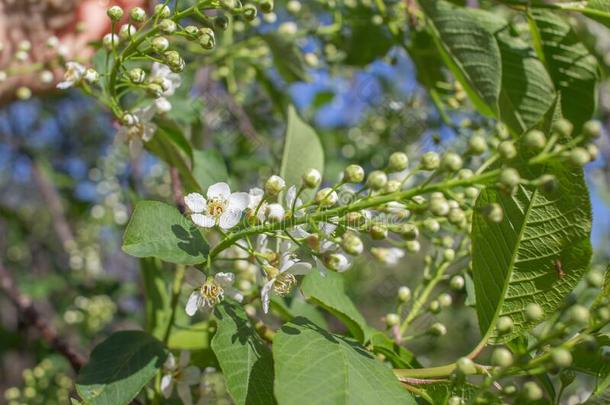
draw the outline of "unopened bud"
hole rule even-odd
[[[451,306],[453,302],[452,296],[451,295],[447,293],[442,293],[444,294],[439,295],[438,300],[439,303],[442,308],[447,308]]]
[[[273,0],[264,0],[260,2],[260,7],[262,12],[264,13],[268,13],[272,12],[274,7],[274,3]]]
[[[513,363],[513,358],[512,354],[508,349],[504,348],[496,348],[492,354],[491,359],[491,364],[498,367],[510,367]]]
[[[389,180],[384,188],[384,192],[387,193],[393,193],[399,191],[401,188],[402,184],[400,181],[394,180]]]
[[[131,81],[136,84],[140,84],[144,82],[146,79],[146,74],[143,69],[139,68],[135,68],[130,70],[128,74]]]
[[[538,179],[538,183],[540,188],[544,193],[549,194],[556,192],[559,187],[559,183],[555,176],[549,174],[545,174]]]
[[[524,398],[528,401],[537,401],[543,398],[543,391],[534,381],[529,381],[523,384],[522,391]]]
[[[273,175],[268,178],[266,182],[264,187],[267,194],[272,195],[276,195],[280,193],[286,186],[284,179],[277,175]]]
[[[516,157],[517,153],[517,151],[514,145],[511,141],[502,141],[498,146],[498,152],[502,158],[506,160],[510,160]]]
[[[551,359],[554,365],[559,368],[567,368],[571,366],[573,361],[573,358],[571,354],[568,350],[561,348],[556,348],[551,351]]]
[[[378,224],[371,226],[369,233],[370,232],[371,237],[376,240],[381,240],[386,239],[388,234],[388,230],[386,226]]]
[[[466,219],[466,216],[464,212],[461,208],[451,208],[448,214],[447,218],[450,224],[459,225],[463,223]]]
[[[408,252],[412,253],[416,253],[420,251],[421,247],[420,243],[416,240],[411,240],[413,241],[407,241],[405,245],[406,248]]]
[[[316,170],[318,169],[310,168],[312,169],[308,169],[302,177],[302,180],[305,187],[313,189],[317,188],[320,185],[322,177],[320,171]]]
[[[106,14],[107,12],[107,16],[111,19],[111,21],[115,22],[119,21],[122,17],[124,13],[123,9],[119,6],[115,5],[107,9]]]
[[[441,323],[436,323],[432,324],[430,328],[428,329],[428,333],[433,336],[437,336],[438,337],[446,335],[447,331],[446,326]]]
[[[388,179],[386,174],[383,171],[377,170],[370,173],[368,177],[366,182],[367,186],[374,190],[379,190],[383,188],[387,183]]]
[[[224,31],[228,28],[229,22],[228,18],[223,14],[218,14],[214,19],[214,26],[222,31]]]
[[[510,333],[513,329],[514,324],[512,319],[507,316],[503,316],[498,319],[496,326],[496,328],[499,334],[506,334]]]
[[[162,18],[166,18],[170,16],[171,12],[170,8],[166,5],[161,4],[157,4],[154,8],[154,12],[156,16],[157,15]]]
[[[90,84],[92,84],[96,83],[99,79],[99,74],[95,69],[91,68],[87,68],[84,73],[83,76],[84,81]]]
[[[169,48],[169,42],[165,37],[161,36],[156,36],[152,41],[151,45],[154,51],[158,53],[161,53],[165,51]]]
[[[451,278],[450,283],[450,287],[454,290],[458,291],[462,290],[465,284],[465,282],[464,278],[460,275],[456,275]]]
[[[169,66],[171,71],[175,73],[179,73],[183,71],[185,66],[185,62],[177,51],[167,51],[163,54],[167,65]]]
[[[562,137],[568,137],[572,134],[573,128],[573,124],[569,121],[563,118],[562,118],[558,120],[552,125],[552,130],[558,134]]]
[[[431,152],[427,152],[422,156],[421,161],[421,165],[424,170],[434,170],[438,168],[440,164],[440,160],[439,155],[435,152],[429,151]]]
[[[399,301],[404,302],[402,303],[409,301],[409,300],[411,297],[411,290],[406,286],[401,286],[398,291],[398,297]]]
[[[136,34],[137,30],[137,29],[134,25],[130,24],[126,24],[122,25],[119,31],[119,36],[121,40],[127,40],[131,38]]]
[[[171,34],[176,31],[177,27],[176,23],[173,20],[169,19],[164,19],[159,22],[158,27],[160,31],[166,34]]]
[[[387,326],[391,327],[399,324],[400,320],[400,318],[397,314],[393,313],[392,313],[385,315],[385,321]]]
[[[343,181],[347,183],[359,183],[363,181],[365,173],[363,168],[358,165],[352,164],[345,169],[343,173]]]
[[[423,225],[426,230],[430,232],[435,233],[439,231],[440,229],[440,225],[438,221],[436,219],[432,218],[428,218],[424,220]]]
[[[345,255],[337,253],[333,253],[325,256],[324,259],[325,264],[329,269],[334,271],[341,272],[346,271],[349,267],[349,260]]]
[[[583,326],[588,324],[590,318],[590,314],[589,309],[581,305],[574,305],[569,309],[568,314],[568,319],[574,324]]]
[[[403,223],[405,224],[400,224],[396,232],[400,234],[405,240],[414,240],[418,238],[419,236],[419,231],[416,225],[411,223]]]
[[[499,179],[499,183],[508,189],[512,189],[520,183],[521,179],[517,170],[513,168],[505,168],[500,174]]]
[[[601,134],[602,127],[599,121],[593,120],[591,120],[584,123],[582,131],[584,136],[587,138],[598,138]]]
[[[596,288],[600,288],[604,283],[604,276],[603,272],[596,270],[592,270],[587,274],[586,278],[587,284],[591,287]]]
[[[408,157],[405,153],[401,152],[393,152],[390,156],[388,163],[388,169],[392,172],[398,172],[403,170],[407,168],[409,163]]]
[[[207,27],[202,27],[200,31],[199,43],[204,49],[209,50],[213,49],[215,46],[215,35],[213,30]]]
[[[479,135],[475,135],[470,138],[469,143],[469,150],[475,155],[479,155],[483,153],[487,150],[487,142],[485,138],[483,136]]]
[[[140,7],[135,7],[130,10],[130,17],[132,21],[137,22],[143,22],[146,18],[146,13],[144,9]]]
[[[587,150],[581,147],[576,147],[570,152],[569,156],[569,160],[572,164],[576,166],[581,167],[585,165],[591,161],[591,157]]]
[[[436,216],[445,216],[449,214],[450,208],[450,207],[447,201],[443,199],[433,199],[430,203],[429,208],[432,214]]]
[[[485,218],[489,221],[493,223],[498,223],[502,222],[503,218],[503,210],[500,205],[496,203],[492,203],[487,205],[482,208],[482,213]]]
[[[465,375],[469,375],[476,374],[477,370],[475,365],[473,361],[467,357],[462,357],[456,362],[456,366],[458,371]]]
[[[462,168],[463,162],[462,158],[457,154],[452,152],[448,152],[443,158],[441,162],[441,168],[446,171],[451,172],[455,172]]]
[[[599,149],[595,144],[591,143],[585,146],[585,148],[587,151],[589,155],[590,159],[590,161],[596,160],[598,158],[599,154]]]
[[[438,300],[432,300],[429,304],[428,310],[433,314],[437,314],[441,312],[441,306]]]
[[[335,205],[338,201],[338,194],[332,188],[328,187],[322,189],[317,192],[315,198],[315,202],[322,206],[331,206]]]
[[[108,50],[110,50],[117,46],[119,43],[119,37],[115,34],[110,33],[105,35],[102,39],[102,43],[104,47]]]
[[[364,246],[362,240],[355,234],[351,232],[347,232],[343,237],[341,242],[341,246],[348,254],[353,255],[359,255],[363,252]]]
[[[454,249],[448,248],[444,250],[443,255],[443,260],[447,262],[453,261],[455,258],[455,253]]]
[[[257,14],[257,10],[255,6],[252,4],[245,4],[243,8],[243,14],[244,18],[248,21],[252,21],[256,18]]]
[[[268,204],[266,210],[266,215],[269,221],[274,222],[279,222],[283,219],[285,215],[285,211],[284,207],[280,204],[274,203],[270,204]]]
[[[536,152],[540,151],[545,147],[546,143],[546,138],[543,132],[539,130],[532,130],[525,134],[523,140],[524,144],[527,149]]]

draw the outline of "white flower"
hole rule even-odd
[[[276,203],[272,203],[267,206],[266,210],[266,214],[268,219],[273,222],[277,222],[281,221],[284,217],[285,215],[285,211],[284,207],[280,204]]]
[[[181,78],[179,74],[172,72],[170,68],[167,65],[155,62],[152,65],[150,77],[150,82],[158,83],[161,87],[163,91],[160,95],[164,97],[169,97],[173,95],[178,87],[180,87],[181,83]]]
[[[160,97],[155,100],[155,106],[157,110],[158,111],[164,113],[171,111],[172,107],[171,103],[164,97]]]
[[[250,214],[254,215],[255,212],[257,217],[260,222],[264,222],[266,218],[265,217],[266,208],[268,204],[264,201],[262,201],[264,197],[264,191],[259,188],[251,188],[248,193],[249,197],[248,208]]]
[[[390,265],[396,265],[403,256],[404,258],[405,252],[401,249],[395,247],[389,248],[376,247],[371,249],[371,252],[376,259],[385,264]]]
[[[294,204],[295,210],[295,216],[299,216],[303,214],[302,210],[298,209],[302,206],[302,200],[299,198],[297,198],[297,190],[296,186],[291,186],[287,191],[285,196],[286,206],[288,210],[292,210]]]
[[[185,198],[185,202],[191,213],[191,218],[194,223],[202,227],[210,228],[217,225],[224,229],[230,229],[239,223],[242,211],[248,207],[249,201],[249,194],[242,192],[231,193],[229,185],[223,182],[219,182],[209,187],[207,191],[207,201],[200,193],[190,193]]]
[[[66,70],[64,74],[64,79],[62,82],[58,83],[56,87],[60,89],[66,89],[72,87],[80,82],[86,70],[84,66],[79,63],[71,61],[66,63]]]
[[[151,121],[157,111],[153,105],[147,107],[136,110],[130,114],[126,114],[123,118],[123,123],[124,123],[118,131],[115,140],[117,142],[128,142],[131,155],[136,156],[142,151],[142,142],[147,142],[151,140],[157,130],[157,126]]]
[[[196,366],[189,366],[190,358],[190,352],[186,351],[182,351],[177,364],[175,358],[170,352],[163,366],[164,375],[161,380],[160,386],[163,396],[167,399],[171,397],[175,384],[178,395],[184,405],[192,405],[191,386],[199,383],[201,372]]]
[[[243,295],[237,290],[232,287],[235,277],[233,273],[218,273],[213,277],[208,278],[201,272],[193,268],[188,268],[185,273],[185,281],[194,289],[189,297],[185,308],[187,315],[192,316],[199,310],[203,310],[207,307],[210,309],[215,305],[219,303],[223,300],[225,295],[229,296],[239,302],[243,301]]]
[[[264,312],[268,313],[270,298],[270,294],[273,290],[278,294],[283,296],[288,294],[292,289],[296,283],[295,275],[301,275],[306,274],[310,271],[312,267],[310,263],[302,262],[295,258],[293,252],[284,252],[279,259],[278,267],[271,265],[265,265],[264,270],[267,276],[267,281],[261,290],[261,299]]]
[[[85,81],[89,83],[89,84],[93,84],[99,80],[99,74],[96,70],[92,68],[88,68],[85,72],[83,77]]]

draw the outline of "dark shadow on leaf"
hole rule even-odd
[[[200,232],[194,227],[188,230],[179,225],[172,225],[171,229],[175,236],[182,241],[177,244],[179,248],[191,256],[198,256],[202,255],[204,256],[208,254],[207,244],[204,240]]]

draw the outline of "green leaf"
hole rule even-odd
[[[168,288],[171,285],[163,276],[161,265],[156,259],[150,258],[144,258],[140,260],[140,267],[145,297],[146,321],[146,330],[158,339],[163,339],[170,317],[170,303],[171,299]]]
[[[181,350],[200,350],[209,348],[210,333],[209,332],[210,326],[208,322],[199,322],[194,324],[193,324],[186,327],[174,326],[170,335],[168,342],[168,346],[170,349]]]
[[[166,356],[165,350],[162,343],[147,333],[140,331],[121,331],[113,334],[94,348],[89,361],[79,373],[76,383],[76,390],[83,401],[89,405],[107,405],[126,404],[133,400],[142,389],[155,375],[162,366]]]
[[[200,186],[202,190],[206,190],[212,185],[219,182],[228,182],[228,171],[222,155],[216,151],[211,149],[205,150],[193,150],[193,168],[192,172],[194,177]]]
[[[137,205],[127,226],[124,236],[122,248],[124,252],[136,257],[155,257],[168,262],[190,265],[206,262],[209,247],[197,227],[174,207],[164,203],[155,201],[140,201]]]
[[[610,28],[610,0],[588,0],[590,1],[571,2],[561,3],[559,2],[554,4],[556,7],[564,9],[567,11],[578,11],[590,18],[593,19]]]
[[[496,35],[502,58],[502,90],[500,96],[500,119],[504,122],[516,133],[521,134],[534,127],[545,115],[553,105],[556,96],[553,82],[544,65],[538,58],[533,48],[518,38],[513,37],[507,32],[508,26]]]
[[[328,311],[340,320],[357,340],[363,343],[368,341],[373,330],[367,323],[350,298],[346,295],[343,276],[339,273],[329,272],[323,277],[316,269],[304,277],[301,287],[301,291],[307,300],[313,302]]]
[[[436,43],[446,64],[461,83],[473,102],[481,113],[488,115],[497,115],[502,78],[502,67],[500,49],[493,35],[488,29],[470,10],[455,6],[445,0],[428,0],[419,3],[426,15],[430,20],[430,27]]]
[[[179,173],[183,188],[186,193],[193,192],[201,192],[201,188],[191,173],[189,162],[185,160],[184,155],[176,145],[169,137],[159,136],[155,136],[150,141],[145,143],[145,147],[152,153],[171,166],[176,168]]]
[[[524,308],[533,301],[542,307],[546,315],[555,312],[563,300],[579,281],[588,266],[591,255],[591,245],[589,239],[591,227],[591,210],[587,188],[584,181],[582,171],[560,162],[555,162],[545,167],[539,167],[534,170],[519,169],[522,177],[532,180],[544,173],[554,174],[559,182],[559,189],[551,194],[544,193],[532,186],[520,185],[513,196],[496,189],[488,188],[481,193],[477,201],[472,230],[472,263],[477,302],[477,312],[482,333],[491,338],[491,342],[508,342],[534,325],[524,318]],[[491,203],[498,203],[504,209],[504,220],[498,224],[488,222],[481,213],[482,208]],[[500,316],[510,316],[515,324],[512,332],[498,337],[495,331],[495,323]],[[566,274],[561,278],[554,267],[557,260],[561,261]]]
[[[394,368],[418,368],[423,367],[416,359],[413,353],[398,344],[392,340],[384,333],[378,331],[373,333],[371,337],[370,342],[373,348],[373,352],[377,354],[383,354],[386,358],[391,363]]]
[[[375,359],[365,348],[354,341],[325,331],[306,319],[299,317],[292,322],[284,325],[274,338],[273,353],[276,373],[275,386],[275,395],[279,404],[301,405],[319,404],[340,405],[399,404],[403,405],[416,403],[409,393],[403,388],[389,367]]]
[[[275,295],[271,295],[271,308],[279,313],[283,320],[289,321],[299,316],[305,317],[315,324],[325,329],[328,326],[323,314],[314,306],[305,301],[301,294],[297,294],[288,302],[287,298]]]
[[[159,119],[154,122],[158,125],[158,136],[163,136],[174,144],[178,150],[186,156],[189,162],[193,160],[193,151],[189,141],[184,135],[182,129],[175,122],[165,119],[166,120]]]
[[[303,54],[299,49],[293,39],[275,32],[271,32],[262,36],[268,45],[272,55],[274,65],[284,80],[289,83],[307,81],[307,75],[303,58]]]
[[[299,186],[301,183],[301,178],[305,171],[312,168],[316,169],[323,173],[324,169],[324,152],[317,134],[314,129],[304,122],[299,116],[293,106],[290,106],[288,110],[288,119],[280,175],[286,182],[288,186],[293,185]],[[306,197],[312,195],[312,191],[302,193]]]
[[[271,352],[250,324],[247,316],[241,306],[226,300],[215,307],[215,315],[217,319],[217,331],[211,343],[225,378],[227,389],[236,404],[250,404],[270,405],[275,403],[273,395],[273,381],[274,377],[273,364]]]
[[[541,53],[540,57],[544,60],[557,90],[561,95],[561,106],[563,116],[574,124],[576,131],[580,129],[583,123],[590,119],[595,111],[597,95],[596,89],[599,78],[599,67],[596,59],[579,39],[568,23],[551,11],[532,9],[530,16],[530,25],[537,50]]]
[[[574,363],[573,368],[578,371],[592,375],[596,377],[596,387],[593,394],[601,395],[610,389],[610,363],[603,356],[603,352],[610,347],[610,335],[609,333],[594,336],[597,343],[597,348],[592,351],[590,344],[586,343],[576,346],[573,352]]]

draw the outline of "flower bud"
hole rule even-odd
[[[591,158],[587,150],[581,147],[576,147],[570,152],[569,156],[569,160],[572,164],[576,166],[581,167],[585,165],[590,162]]]
[[[321,183],[321,179],[322,179],[320,171],[314,168],[311,168],[306,171],[302,177],[302,179],[304,186],[308,188],[313,189],[317,188]]]
[[[450,207],[447,201],[443,199],[433,199],[430,203],[429,208],[432,214],[436,216],[445,216],[449,214],[450,208]]]
[[[544,317],[544,311],[541,306],[535,303],[536,302],[530,302],[525,308],[525,318],[529,321],[536,322],[540,322]]]
[[[587,151],[589,155],[590,159],[590,161],[596,160],[598,158],[599,154],[599,149],[595,144],[591,143],[585,146],[585,148]]]
[[[268,220],[272,222],[279,222],[284,219],[285,214],[285,210],[283,206],[281,204],[275,203],[271,203],[273,204],[268,204],[266,208],[266,215]]]
[[[189,25],[185,27],[184,28],[184,32],[189,36],[192,38],[198,37],[200,34],[200,28],[194,25]]]
[[[437,233],[440,229],[440,225],[438,221],[436,219],[432,218],[428,218],[424,220],[423,225],[426,230],[432,233]]]
[[[405,153],[401,152],[395,152],[390,155],[388,165],[388,169],[392,172],[398,172],[403,170],[407,168],[409,163],[408,157]]]
[[[467,357],[461,357],[456,363],[456,367],[458,371],[464,375],[469,375],[476,374],[477,370],[475,365],[473,361]]]
[[[520,183],[521,179],[517,170],[513,168],[505,168],[500,174],[499,179],[499,183],[505,187],[509,189],[513,189],[515,187]]]
[[[429,304],[429,305],[428,309],[430,313],[435,314],[437,314],[441,312],[441,306],[438,300],[432,300]]]
[[[274,7],[274,3],[273,0],[262,0],[260,3],[260,7],[262,12],[264,13],[268,13],[272,12]]]
[[[322,206],[331,206],[335,205],[338,201],[338,194],[332,188],[328,187],[322,189],[317,192],[315,198],[315,202]]]
[[[496,348],[492,354],[491,359],[491,364],[498,367],[510,367],[513,363],[513,358],[512,354],[508,349],[504,348]]]
[[[503,218],[503,210],[500,205],[496,203],[492,203],[487,205],[483,207],[481,212],[485,218],[489,221],[493,223],[498,223],[502,222]]]
[[[400,321],[400,317],[396,314],[394,313],[390,313],[385,316],[385,322],[387,326],[391,327],[399,324]]]
[[[437,336],[438,337],[446,335],[447,331],[446,326],[441,323],[437,322],[437,323],[432,324],[428,330],[428,333],[433,336]]]
[[[591,287],[596,288],[600,288],[604,283],[604,274],[601,272],[596,270],[592,270],[587,274],[586,278],[587,284]]]
[[[457,176],[459,179],[463,179],[465,180],[471,178],[474,174],[472,170],[467,168],[464,168],[459,170]]]
[[[389,180],[384,188],[384,192],[387,193],[393,193],[399,191],[402,185],[403,184],[399,181],[395,180]]]
[[[157,15],[162,18],[166,18],[170,16],[171,12],[170,8],[166,5],[161,4],[157,4],[154,8],[154,12],[156,16]]]
[[[243,14],[244,18],[248,21],[252,21],[256,18],[257,14],[257,10],[255,6],[252,4],[246,4],[243,8]]]
[[[130,113],[124,113],[122,117],[121,118],[121,124],[128,127],[133,126],[139,123],[139,119],[134,115]]]
[[[458,396],[456,396],[454,395],[449,398],[447,402],[447,405],[464,405],[465,403],[463,399]]]
[[[451,208],[448,214],[447,218],[450,223],[455,225],[459,225],[463,223],[466,219],[466,216],[464,212],[461,208]]]
[[[529,381],[523,384],[522,391],[523,397],[528,401],[537,401],[543,398],[543,391],[534,381]]]
[[[438,300],[439,303],[442,308],[447,308],[451,306],[453,302],[452,296],[451,295],[447,293],[442,293],[444,294],[439,295]]]
[[[176,31],[177,27],[176,23],[173,20],[169,19],[164,19],[159,22],[158,27],[160,31],[166,34],[171,34]]]
[[[199,45],[200,44],[203,49],[209,50],[213,49],[215,46],[215,35],[213,30],[207,27],[204,27],[200,29]]]
[[[503,334],[502,335],[510,333],[513,329],[514,325],[513,321],[510,317],[506,316],[501,316],[498,320],[496,324],[496,328],[499,334]]]
[[[228,18],[223,14],[218,14],[214,19],[214,26],[222,31],[224,31],[228,28],[229,22]]]
[[[572,134],[573,128],[573,124],[569,121],[566,119],[562,118],[553,123],[552,127],[552,131],[555,132],[561,136],[559,137],[568,137]]]
[[[354,256],[359,255],[363,252],[364,246],[362,240],[355,234],[351,232],[347,232],[343,237],[341,243],[341,247],[349,254]]]
[[[402,223],[404,224],[400,224],[396,230],[396,233],[400,234],[405,240],[414,240],[418,238],[419,236],[419,231],[416,225],[411,223]]]
[[[363,181],[365,173],[363,168],[358,165],[352,164],[345,169],[343,173],[343,181],[346,183],[359,183]]]
[[[124,13],[123,9],[119,6],[115,5],[107,9],[106,14],[107,12],[107,16],[111,19],[111,21],[115,22],[119,21],[122,17]]]
[[[487,142],[485,138],[483,136],[479,135],[474,135],[470,138],[469,143],[469,150],[470,150],[472,154],[477,155],[483,154],[487,149]]]
[[[450,283],[450,287],[454,290],[458,291],[462,290],[465,284],[465,282],[464,278],[460,275],[456,275],[451,278]]]
[[[366,185],[373,190],[380,190],[386,185],[388,180],[387,176],[384,172],[379,170],[375,170],[369,174],[367,180]]]
[[[537,181],[540,188],[543,192],[547,194],[551,194],[557,191],[559,187],[559,183],[555,176],[549,174],[545,174],[540,177]]]
[[[135,68],[130,70],[128,74],[131,81],[136,84],[140,84],[144,82],[146,79],[146,74],[143,69],[139,68]]]
[[[546,138],[543,132],[539,130],[534,129],[525,134],[523,141],[526,148],[534,152],[539,152],[543,150],[546,144]]]
[[[174,51],[166,51],[164,54],[164,58],[171,71],[175,73],[179,73],[183,71],[185,66],[185,62],[184,61],[178,52]]]
[[[20,86],[16,91],[16,95],[19,100],[27,100],[31,98],[32,94],[32,92],[30,88],[24,86]]]
[[[119,37],[115,34],[110,33],[105,35],[102,39],[102,43],[104,47],[108,50],[110,50],[117,46],[119,43]]]
[[[284,179],[277,175],[273,175],[268,178],[265,184],[264,188],[266,193],[270,195],[276,195],[280,193],[286,186]]]
[[[431,152],[427,152],[422,156],[421,161],[421,165],[424,170],[434,170],[438,168],[440,164],[440,160],[439,155],[435,152],[429,151]]]
[[[515,395],[517,392],[517,387],[514,385],[510,384],[503,387],[502,391],[505,395],[510,396]]]
[[[446,171],[451,172],[455,172],[462,168],[463,162],[461,157],[457,154],[452,152],[448,152],[443,158],[441,162],[441,168]]]
[[[590,318],[590,314],[589,309],[581,305],[574,305],[569,309],[568,314],[568,318],[574,325],[584,326],[588,324]]]
[[[416,240],[411,240],[413,241],[407,241],[405,245],[406,249],[411,253],[416,253],[420,251],[421,247],[420,243]]]
[[[455,258],[455,253],[454,249],[450,248],[448,248],[443,251],[443,260],[447,262],[453,261]]]
[[[511,141],[502,141],[498,146],[498,152],[501,157],[502,158],[506,160],[510,160],[516,157],[517,155],[517,151],[514,145]]]
[[[345,255],[337,253],[332,253],[324,256],[324,263],[330,270],[340,272],[346,271],[349,267],[349,260]]]
[[[369,232],[372,238],[376,240],[382,240],[387,238],[388,232],[387,227],[383,226],[385,225],[376,224],[372,226],[371,227],[369,231]]]
[[[398,298],[400,302],[408,302],[411,297],[411,290],[406,286],[401,286],[398,291]]]
[[[161,36],[156,36],[152,41],[151,45],[154,51],[158,53],[161,53],[165,51],[169,48],[169,42],[165,37]]]
[[[131,38],[136,34],[137,30],[137,28],[133,25],[129,24],[126,24],[122,25],[119,31],[119,36],[121,40],[127,40]]]
[[[551,351],[551,358],[553,365],[559,368],[567,368],[571,366],[573,361],[573,358],[571,354],[568,350],[561,348],[556,348]]]
[[[584,136],[587,138],[596,138],[600,137],[601,133],[602,127],[599,121],[595,120],[591,120],[584,123],[582,131]]]
[[[146,18],[146,13],[144,9],[140,7],[135,7],[130,10],[130,17],[132,21],[137,22],[143,22]]]
[[[350,212],[345,216],[348,227],[349,226],[356,227],[358,227],[362,225],[366,222],[366,219],[362,213],[358,212]]]

